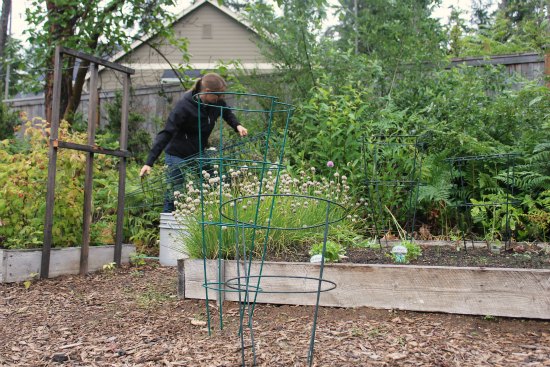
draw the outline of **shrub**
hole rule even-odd
[[[10,248],[23,248],[40,246],[43,242],[46,188],[48,169],[48,161],[49,129],[45,120],[35,119],[25,123],[23,142],[17,143],[13,140],[3,140],[0,144],[0,231],[1,245]],[[83,207],[83,188],[85,157],[83,153],[61,148],[58,153],[54,216],[53,221],[53,245],[57,247],[73,246],[81,243]],[[114,219],[116,212],[117,172],[114,158],[102,155],[95,155],[93,224],[91,230],[91,243],[114,243]],[[87,142],[84,134],[70,131],[67,122],[62,122],[59,132],[60,140],[83,144]],[[12,149],[16,144],[19,149]]]

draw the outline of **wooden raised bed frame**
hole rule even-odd
[[[335,264],[325,264],[323,279],[335,282],[338,288],[321,294],[320,302],[321,306],[338,307],[359,307],[363,306],[377,308],[479,315],[550,319],[550,269],[526,269],[397,265]],[[188,260],[180,260],[179,289],[185,298],[205,299],[203,260]],[[311,277],[318,278],[320,265],[307,263],[265,262],[262,275]],[[318,282],[292,278],[263,278],[260,287],[265,290],[316,290]],[[258,293],[257,302],[262,303],[306,305],[315,305],[316,294],[280,294]],[[222,272],[222,279],[218,280],[218,260],[207,260],[208,281],[214,283],[237,277],[235,261],[223,261]],[[238,292],[222,292],[224,300],[238,301]],[[209,289],[209,299],[216,300],[218,292]],[[253,262],[251,274],[257,274],[259,263]]]

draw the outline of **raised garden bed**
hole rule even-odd
[[[518,243],[510,245],[506,251],[503,246],[496,251],[490,248],[489,244],[483,241],[467,242],[465,246],[462,241],[414,241],[422,248],[422,255],[416,259],[411,261],[410,265],[427,265],[461,267],[486,267],[535,269],[550,268],[550,244],[544,243]],[[392,246],[398,244],[400,241],[389,241],[386,243],[382,243],[381,247],[347,249],[345,258],[340,261],[344,263],[367,264],[395,264],[391,255]],[[270,260],[280,261],[309,262],[308,248],[297,249],[290,257],[284,256],[270,256]]]
[[[320,302],[322,306],[355,307],[365,306],[379,308],[481,315],[550,319],[550,265],[545,265],[538,269],[531,269],[476,266],[443,266],[339,263],[326,265],[323,278],[336,283],[336,288],[321,295]],[[319,276],[319,265],[302,262],[266,262],[262,274],[271,276],[262,279],[261,288],[265,291],[311,291],[317,289],[318,281],[288,278],[294,276],[315,278]],[[184,260],[180,285],[186,298],[205,299],[203,260]],[[307,294],[301,293],[286,294],[258,293],[257,302],[264,303],[306,305],[314,305],[316,299],[314,293]],[[237,277],[235,261],[223,261],[222,280],[218,279],[217,260],[208,260],[207,265],[208,282],[219,283]],[[222,292],[226,300],[238,301],[238,292]],[[209,299],[217,299],[217,292],[209,290]],[[258,263],[254,263],[251,274],[258,274]],[[469,248],[462,254],[473,253],[476,248]],[[543,253],[541,259],[548,259]]]
[[[31,279],[40,273],[42,251],[41,247],[36,249],[0,249],[0,283],[16,282]],[[80,247],[51,249],[49,278],[61,275],[78,274],[80,265]],[[114,245],[107,245],[105,246],[90,246],[89,251],[88,271],[93,271],[101,269],[106,264],[112,263],[114,256]],[[128,263],[131,253],[135,252],[135,246],[130,244],[123,244],[121,259],[122,263]]]

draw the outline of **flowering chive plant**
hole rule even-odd
[[[214,170],[202,172],[202,180],[188,181],[183,192],[175,192],[175,218],[187,227],[187,234],[182,238],[190,256],[194,258],[201,258],[203,254],[203,233],[201,224],[204,218],[205,227],[204,236],[207,258],[235,258],[235,243],[245,243],[248,251],[260,257],[264,249],[269,253],[279,255],[293,250],[296,245],[309,245],[322,240],[328,205],[328,221],[335,223],[329,227],[329,235],[335,237],[342,233],[355,233],[362,223],[358,212],[365,200],[354,201],[347,177],[336,172],[329,178],[317,175],[314,167],[294,174],[283,170],[277,176],[277,166],[270,166],[262,172],[261,166],[230,168],[220,174],[218,166],[214,166]]]

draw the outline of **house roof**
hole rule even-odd
[[[187,16],[205,4],[209,4],[214,7],[221,11],[225,14],[244,26],[253,32],[256,33],[248,23],[242,19],[235,13],[225,6],[217,4],[217,1],[213,2],[210,0],[200,0],[191,6],[185,9],[176,16],[173,21],[168,22],[164,23],[164,27],[170,27],[183,18]],[[122,50],[115,54],[110,60],[114,62],[120,59],[133,50],[137,48],[152,38],[156,36],[156,34],[149,34],[143,38],[134,42],[130,47],[130,51],[126,51]]]

